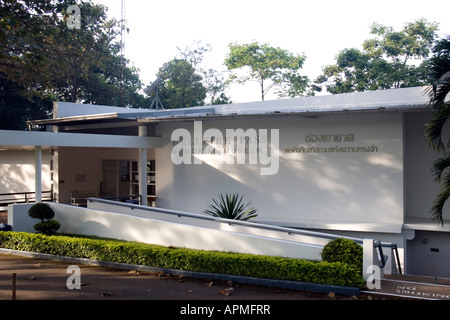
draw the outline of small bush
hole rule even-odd
[[[336,239],[331,241],[326,244],[321,254],[323,261],[332,262],[338,262],[346,264],[352,266],[357,270],[362,273],[363,255],[363,250],[361,246],[353,240],[341,238]]]
[[[34,229],[39,232],[45,234],[52,234],[56,232],[60,227],[60,223],[56,220],[52,220],[55,214],[51,207],[44,203],[37,203],[31,207],[28,212],[29,216],[32,218],[41,220],[41,222],[34,225]]]

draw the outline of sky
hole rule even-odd
[[[324,66],[334,64],[336,55],[345,48],[361,48],[363,41],[372,38],[369,27],[374,23],[380,23],[400,31],[406,23],[423,18],[430,22],[439,22],[439,38],[450,33],[450,20],[448,16],[450,1],[446,0],[419,1],[415,0],[379,0],[375,1],[357,0],[317,0],[313,1],[295,0],[162,0],[125,0],[125,18],[130,31],[125,38],[125,55],[139,71],[141,79],[146,86],[154,81],[159,68],[179,54],[178,48],[192,47],[198,40],[204,45],[210,44],[212,50],[206,54],[202,67],[214,69],[218,71],[227,71],[223,62],[229,50],[227,46],[231,43],[243,44],[256,41],[287,50],[295,54],[306,54],[306,59],[301,73],[313,80],[320,74]],[[260,94],[258,84],[250,82],[244,85],[233,84],[226,94],[235,102],[260,101]],[[120,20],[122,0],[92,0],[108,7],[108,15]],[[265,100],[278,99],[272,93]]]

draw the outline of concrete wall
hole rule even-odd
[[[183,247],[195,249],[225,251],[288,257],[321,260],[320,253],[323,246],[302,243],[295,241],[291,241],[238,232],[234,232],[220,228],[210,228],[199,225],[189,225],[167,221],[157,220],[138,216],[77,207],[53,203],[49,204],[55,212],[55,219],[62,223],[59,232],[112,238],[168,246]],[[9,208],[8,215],[9,223],[13,226],[13,230],[19,232],[34,232],[33,225],[38,222],[28,216],[28,211],[31,205],[14,205]]]
[[[400,233],[403,220],[403,168],[402,115],[398,113],[371,113],[346,115],[322,115],[317,118],[288,117],[254,120],[203,121],[203,129],[218,128],[225,134],[225,129],[262,129],[280,129],[280,150],[279,171],[276,175],[260,176],[261,164],[208,164],[206,160],[203,164],[174,165],[170,158],[173,145],[170,140],[172,132],[178,128],[194,129],[192,123],[178,122],[158,125],[157,134],[163,137],[165,148],[157,150],[156,157],[157,163],[165,163],[157,169],[157,185],[158,205],[167,208],[200,213],[211,203],[211,199],[221,193],[239,193],[259,211],[257,221],[285,226],[331,230],[344,230]],[[339,143],[333,136],[330,142],[318,142],[317,136],[338,134],[354,134],[354,140],[345,142],[343,137]],[[356,152],[318,152],[317,148],[350,147]],[[286,152],[287,147],[305,148],[303,152]],[[362,148],[376,147],[375,152],[362,152]]]
[[[30,151],[0,150],[0,193],[8,193],[31,192],[35,191],[35,151]],[[51,185],[50,162],[52,157],[50,151],[44,151],[42,153],[42,191],[51,191]]]

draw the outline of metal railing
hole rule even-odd
[[[35,192],[20,192],[18,193],[8,193],[0,194],[0,206],[6,206],[10,204],[25,203],[35,202],[36,201],[36,197]],[[53,192],[51,191],[43,191],[42,194],[42,202],[52,202],[54,199]]]
[[[388,258],[383,252],[383,247],[387,247],[391,248],[394,254],[397,269],[400,275],[401,273],[402,275],[402,270],[400,261],[399,257],[397,244],[393,243],[382,242],[377,240],[375,241],[374,242],[374,246],[378,251],[379,256],[381,261],[381,268],[384,268],[387,262],[387,258]]]
[[[102,199],[120,202],[124,202],[130,204],[134,204],[141,205],[142,203],[142,197],[140,194],[137,194],[133,195],[124,195],[120,196],[104,197],[100,198]],[[87,200],[89,199],[88,197]]]

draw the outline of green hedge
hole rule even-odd
[[[157,267],[202,272],[226,274],[283,280],[290,280],[313,283],[354,287],[363,287],[363,280],[359,272],[353,267],[343,263],[322,262],[257,255],[173,248],[133,242],[61,236],[48,236],[40,234],[13,232],[0,232],[0,248],[41,253],[79,258],[85,258],[97,260]]]

